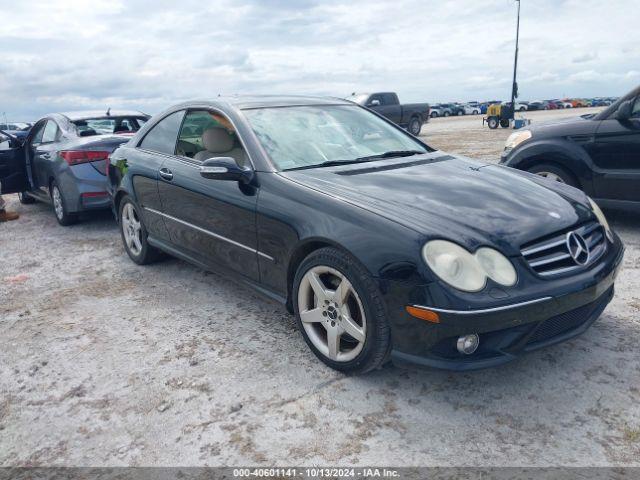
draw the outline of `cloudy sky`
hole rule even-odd
[[[130,0],[28,1],[0,0],[0,110],[11,120],[32,120],[47,112],[89,108],[126,107],[154,113],[179,100],[237,93],[294,93],[344,96],[354,91],[396,90],[404,101],[460,101],[508,98],[515,37],[515,0],[370,0],[366,1],[302,0]],[[522,0],[522,13],[519,76],[521,99],[620,95],[640,83],[640,0]]]

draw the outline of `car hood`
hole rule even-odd
[[[533,124],[528,128],[534,133],[544,133],[548,132],[555,133],[557,128],[561,126],[569,128],[574,128],[581,131],[587,131],[596,130],[597,122],[593,121],[593,118],[586,118],[582,116],[565,118],[551,121],[547,121],[537,124]]]
[[[343,166],[282,172],[283,176],[291,180],[404,225],[431,238],[448,238],[473,250],[482,245],[494,246],[508,255],[518,255],[523,244],[569,227],[592,217],[585,195],[577,190],[550,182],[543,178],[498,165],[480,163],[469,159],[435,152],[423,155]]]

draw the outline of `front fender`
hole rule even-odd
[[[563,138],[555,138],[529,141],[522,144],[510,152],[502,156],[501,163],[506,166],[526,171],[537,163],[554,163],[564,168],[573,174],[579,182],[580,188],[590,195],[594,192],[593,180],[593,163],[587,151],[583,148],[583,144]]]

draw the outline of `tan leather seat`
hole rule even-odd
[[[196,160],[201,161],[214,157],[232,157],[240,167],[246,165],[246,155],[243,149],[235,147],[235,134],[230,134],[225,128],[219,127],[206,129],[202,135],[202,143],[205,149],[196,153],[193,158]]]

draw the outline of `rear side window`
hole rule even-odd
[[[48,120],[43,132],[42,139],[41,143],[47,143],[54,142],[56,139],[58,131],[58,128],[55,122],[51,120]]]
[[[166,154],[173,155],[175,148],[179,129],[185,112],[181,110],[166,117],[158,123],[147,133],[142,141],[139,145],[140,148]]]

